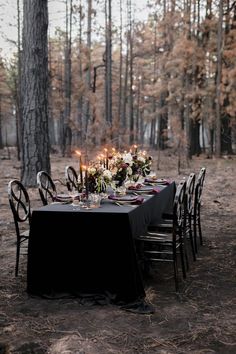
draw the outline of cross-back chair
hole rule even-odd
[[[199,234],[199,237],[200,245],[204,244],[203,243],[202,233],[201,224],[201,202],[203,187],[205,179],[206,172],[206,168],[202,167],[200,171],[196,182],[194,194],[194,204],[192,217],[193,217],[194,240],[194,245],[196,254],[198,251],[197,238]]]
[[[77,190],[78,180],[78,175],[74,167],[69,165],[65,167],[65,176],[66,184],[68,191],[70,191]]]
[[[56,186],[50,175],[47,172],[43,171],[39,171],[37,174],[37,183],[40,197],[43,204],[43,205],[47,205],[55,200],[57,193]]]
[[[194,205],[194,198],[195,178],[195,173],[191,173],[188,178],[186,184],[185,198],[184,219],[183,231],[185,240],[189,239],[191,247],[193,259],[194,261],[196,260],[196,256],[192,229],[192,217]]]
[[[21,246],[24,242],[27,250],[28,244],[29,234],[29,230],[31,219],[31,209],[29,196],[27,191],[22,183],[18,179],[14,179],[9,182],[8,187],[8,197],[11,210],[12,210],[15,227],[17,240],[16,241],[16,257],[15,272],[15,276],[18,276],[19,262]]]
[[[173,218],[172,229],[160,232],[149,232],[145,235],[140,236],[137,241],[141,243],[141,247],[139,247],[141,253],[141,257],[144,261],[144,265],[148,267],[156,262],[169,262],[173,264],[174,277],[175,283],[175,289],[177,293],[179,288],[178,279],[178,263],[177,259],[179,253],[180,255],[182,272],[183,274],[183,278],[186,278],[186,274],[184,256],[183,224],[184,200],[186,185],[186,181],[182,180],[179,184],[176,191],[173,204]]]

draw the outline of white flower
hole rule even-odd
[[[133,162],[133,159],[131,153],[127,153],[123,155],[123,161],[131,166],[132,166]]]
[[[146,160],[143,156],[139,156],[138,155],[137,160],[143,163],[147,162],[146,161]]]
[[[88,173],[92,175],[94,175],[96,172],[97,171],[95,167],[88,167]]]
[[[103,173],[103,177],[109,180],[113,179],[112,178],[112,174],[111,171],[107,170],[106,169]]]
[[[116,175],[118,171],[118,168],[116,167],[115,166],[112,170],[112,175]]]
[[[132,173],[132,168],[131,167],[127,167],[127,173],[130,177],[131,176],[133,172]]]

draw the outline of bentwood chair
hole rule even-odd
[[[184,200],[186,185],[186,181],[181,181],[177,187],[174,199],[173,206],[173,221],[171,230],[166,229],[161,232],[160,231],[154,232],[149,232],[146,234],[139,237],[138,241],[140,245],[139,249],[140,251],[140,255],[143,260],[145,268],[149,269],[150,266],[156,262],[170,262],[173,266],[175,285],[176,293],[179,289],[178,278],[178,255],[180,254],[182,272],[183,274],[183,278],[186,278],[186,274],[184,258],[184,250],[183,227]]]
[[[65,169],[65,176],[66,184],[68,191],[73,191],[73,189],[77,190],[78,180],[78,176],[76,171],[73,166],[66,166]]]
[[[40,197],[43,204],[43,205],[47,205],[55,200],[57,193],[56,186],[50,175],[47,172],[43,171],[39,171],[37,174],[37,183]]]
[[[185,201],[183,225],[183,231],[185,242],[189,239],[193,258],[194,262],[196,260],[196,256],[192,229],[192,217],[194,205],[194,197],[195,177],[195,173],[191,173],[187,179],[185,195]]]
[[[30,201],[29,196],[27,191],[21,182],[16,179],[14,179],[9,182],[8,187],[8,197],[11,210],[12,210],[15,227],[17,240],[16,241],[16,257],[15,272],[15,276],[18,276],[19,262],[21,247],[23,243],[27,254],[28,241],[29,237],[29,230],[31,219],[31,212]]]
[[[193,217],[194,240],[194,245],[196,254],[198,251],[197,239],[199,235],[199,241],[201,246],[203,243],[202,233],[201,224],[201,200],[204,182],[205,180],[206,168],[202,167],[199,173],[195,187],[194,196],[194,204],[192,217]]]

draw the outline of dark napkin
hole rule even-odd
[[[153,194],[155,194],[160,193],[161,189],[157,187],[154,187],[151,192]]]
[[[143,185],[141,184],[135,184],[137,185],[132,185],[128,187],[128,190],[134,190],[135,191],[143,188]]]
[[[139,196],[138,196],[136,200],[130,203],[130,204],[135,205],[139,205],[143,203],[144,199],[143,197]]]

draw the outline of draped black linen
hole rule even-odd
[[[50,297],[55,297],[69,295],[81,297],[92,296],[103,296],[113,303],[120,304],[129,304],[145,299],[145,290],[135,245],[135,238],[146,232],[148,225],[156,222],[160,222],[162,213],[171,211],[175,186],[174,182],[163,188],[160,193],[150,196],[144,196],[145,200],[142,204],[134,207],[127,205],[119,206],[108,200],[104,200],[100,208],[88,210],[76,209],[72,205],[52,204],[33,210],[29,239],[27,277],[27,290],[29,294]]]

